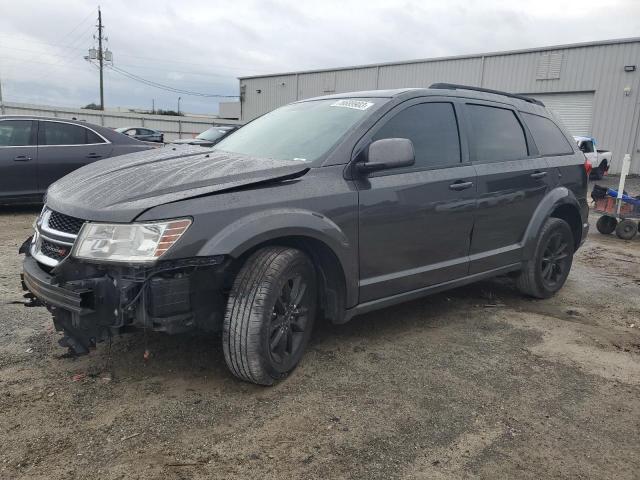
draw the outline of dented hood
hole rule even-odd
[[[193,197],[207,195],[260,183],[278,181],[302,175],[309,169],[308,163],[251,157],[221,151],[205,150],[198,146],[178,146],[155,149],[96,162],[76,170],[53,184],[47,192],[46,204],[52,209],[79,218],[98,221],[128,222],[133,220],[144,211],[152,207]]]

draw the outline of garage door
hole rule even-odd
[[[560,93],[538,94],[529,94],[528,96],[538,99],[545,103],[546,107],[554,113],[563,123],[572,135],[577,136],[591,136],[592,130],[593,106],[594,92],[581,92],[577,93]]]

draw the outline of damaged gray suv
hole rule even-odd
[[[98,162],[73,172],[50,187],[33,236],[24,243],[23,285],[34,302],[42,302],[51,311],[56,329],[65,333],[60,343],[80,355],[111,335],[137,326],[171,334],[196,329],[206,332],[221,331],[225,360],[234,376],[266,386],[288,375],[300,361],[316,321],[321,318],[340,324],[359,314],[497,275],[509,274],[523,293],[543,299],[556,293],[566,281],[575,251],[585,239],[587,230],[587,181],[583,154],[539,101],[511,94],[442,83],[429,88],[349,93],[305,100],[279,108],[255,120],[209,149],[188,146],[147,151]]]

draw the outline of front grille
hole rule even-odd
[[[40,252],[44,255],[50,258],[59,262],[65,258],[68,254],[71,247],[64,245],[57,244],[49,241],[45,239],[41,239]]]
[[[54,230],[70,234],[77,235],[79,232],[84,222],[84,220],[66,215],[60,213],[55,211],[51,211],[48,221],[48,227],[52,230]]]

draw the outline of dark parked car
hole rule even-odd
[[[24,244],[24,287],[51,308],[56,329],[65,333],[62,343],[80,354],[115,332],[134,326],[172,333],[188,330],[222,331],[222,346],[228,367],[239,378],[267,386],[288,375],[299,362],[318,316],[340,324],[359,314],[501,274],[510,274],[523,294],[547,299],[563,286],[571,268],[574,253],[587,237],[587,181],[583,155],[538,100],[440,83],[437,88],[358,92],[310,99],[284,106],[246,125],[211,149],[155,150],[152,156],[128,155],[76,171],[49,188],[46,207],[37,221],[35,235]]]
[[[115,131],[136,139],[142,141],[160,143],[164,143],[164,134],[159,131],[147,128],[141,127],[122,127],[120,128],[116,128]]]
[[[110,129],[84,122],[57,118],[18,116],[0,116],[0,204],[41,202],[44,193],[50,184],[77,168],[97,160],[148,149],[147,145],[117,133]]]
[[[171,144],[182,144],[197,145],[205,147],[210,147],[216,144],[239,128],[241,126],[235,125],[215,126],[190,139],[181,139],[172,141]]]

